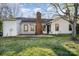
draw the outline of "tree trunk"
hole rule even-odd
[[[72,39],[76,38],[76,21],[74,21],[72,25]]]
[[[78,8],[78,4],[76,3],[74,3],[74,17],[72,21],[72,39],[75,40],[76,38],[76,31],[77,19]]]

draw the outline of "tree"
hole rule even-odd
[[[0,18],[6,20],[7,19],[11,19],[15,17],[20,13],[20,9],[19,4],[13,3],[10,4],[6,3],[0,3]]]
[[[51,5],[55,7],[57,14],[62,18],[64,18],[62,19],[67,21],[71,24],[72,28],[72,34],[71,39],[75,40],[76,38],[76,27],[78,19],[78,10],[79,4],[78,3],[68,4],[67,3],[63,4],[55,4],[57,3],[53,4],[51,2]],[[62,12],[63,15],[60,14],[59,11]],[[64,9],[63,6],[62,5],[64,5]]]
[[[0,7],[0,16],[1,20],[4,19],[2,20],[7,19],[11,16],[11,11],[9,7],[6,3],[4,3],[2,4],[1,2]]]

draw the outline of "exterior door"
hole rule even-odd
[[[47,34],[49,34],[51,27],[50,25],[47,25]]]

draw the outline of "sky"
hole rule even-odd
[[[37,11],[41,12],[42,16],[42,18],[52,18],[53,14],[55,14],[53,7],[52,7],[47,3],[23,3],[25,4],[21,3],[20,6],[20,10],[22,14],[21,16],[24,17],[30,17],[28,18],[32,17],[30,18],[36,17],[36,12],[39,12]]]
[[[39,8],[43,8],[41,9],[46,10],[48,8],[48,4],[44,3],[24,3],[26,4],[22,4],[21,3],[22,7],[32,9]]]

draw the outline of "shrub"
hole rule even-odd
[[[32,48],[28,48],[24,50],[17,55],[22,56],[51,56],[56,54],[50,49],[46,48],[33,47]]]
[[[72,42],[68,42],[64,45],[66,46],[73,49],[78,49],[79,51],[79,44],[75,43],[71,41]]]
[[[76,43],[72,41],[65,43],[64,46],[66,49],[77,55],[79,55],[79,44]]]
[[[5,56],[13,56],[17,53],[14,51],[9,51],[2,54]]]

